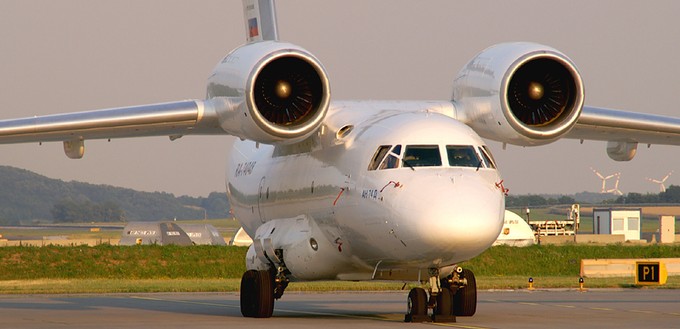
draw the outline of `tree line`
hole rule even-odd
[[[680,186],[671,185],[663,192],[656,194],[644,194],[631,192],[623,196],[618,197],[613,203],[620,204],[647,204],[670,203],[680,203]]]
[[[680,203],[680,186],[671,185],[665,191],[656,194],[652,193],[644,194],[632,192],[622,196],[609,195],[609,197],[593,202],[584,202],[571,196],[565,196],[547,197],[539,195],[510,195],[506,197],[506,207],[513,208],[519,207],[536,206],[566,205],[580,202],[587,203],[600,203],[617,205],[630,204],[675,204]]]
[[[48,178],[26,170],[0,165],[0,225],[13,225],[37,221],[76,222],[107,221],[151,221],[181,219],[228,218],[229,205],[225,193],[213,192],[207,197],[176,196],[170,193],[160,192],[143,192],[106,185],[97,185],[79,182],[69,182]]]

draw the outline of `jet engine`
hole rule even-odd
[[[327,75],[323,67],[315,57],[300,47],[290,44],[271,41],[248,44],[236,49],[227,55],[216,67],[208,82],[207,97],[213,101],[218,119],[221,128],[232,135],[262,143],[273,144],[279,143],[289,144],[301,141],[313,134],[321,124],[326,114],[330,100],[330,89]]]
[[[541,145],[555,141],[572,129],[582,110],[584,98],[583,84],[580,75],[572,62],[565,55],[550,47],[532,43],[506,43],[493,46],[483,51],[470,61],[459,73],[454,82],[453,100],[458,118],[473,128],[480,136],[501,142],[524,146]]]

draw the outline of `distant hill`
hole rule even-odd
[[[228,217],[229,206],[225,193],[212,192],[207,198],[186,196],[176,197],[172,194],[163,192],[145,192],[105,185],[97,185],[73,181],[69,182],[48,178],[26,170],[0,165],[0,225],[13,225],[35,221],[77,222],[102,221],[154,221],[158,220],[183,219],[224,218]]]

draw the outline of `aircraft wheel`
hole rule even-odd
[[[407,313],[405,317],[405,322],[422,322],[427,316],[427,294],[424,289],[420,288],[414,288],[410,290],[407,301]]]
[[[440,292],[437,296],[437,304],[434,311],[435,315],[444,316],[449,316],[453,315],[453,297],[450,289],[446,288],[442,288]]]
[[[273,292],[273,281],[269,272],[265,270],[249,270],[244,273],[241,281],[240,298],[240,302],[241,312],[244,317],[267,318],[272,316],[274,303]]]
[[[467,280],[467,285],[458,289],[453,298],[453,307],[454,315],[461,316],[473,316],[476,311],[477,297],[476,280],[473,272],[463,268],[462,276]]]

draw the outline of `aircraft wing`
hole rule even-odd
[[[649,114],[629,112],[618,110],[585,106],[574,128],[567,134],[567,138],[590,140],[599,140],[613,142],[674,145],[680,145],[680,118]]]
[[[176,102],[106,109],[99,110],[5,120],[0,121],[0,144],[35,142],[46,142],[63,141],[67,155],[73,158],[81,158],[84,140],[147,136],[169,136],[173,139],[189,134],[228,134],[220,128],[215,109],[215,101],[188,100]]]

